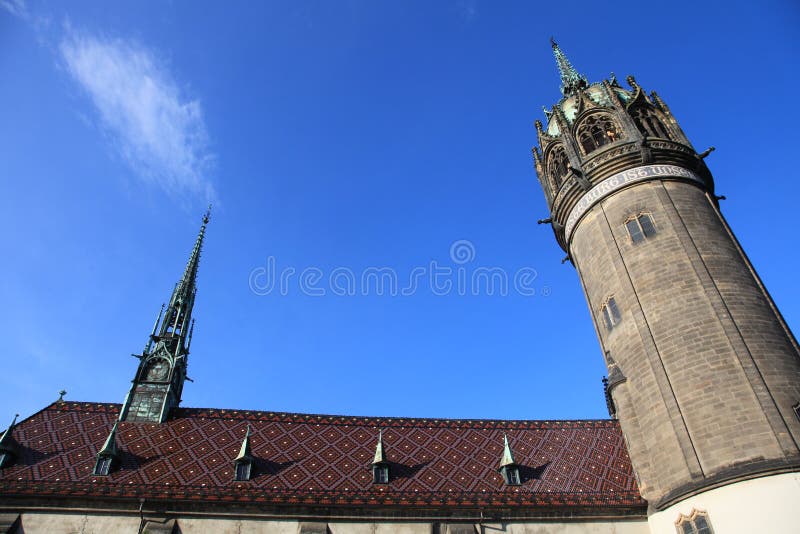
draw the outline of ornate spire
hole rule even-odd
[[[500,468],[508,466],[516,465],[508,440],[507,436],[504,432],[504,448],[503,453],[500,464]]]
[[[187,370],[187,363],[194,321],[192,315],[196,292],[196,281],[206,228],[210,218],[210,207],[203,216],[201,226],[182,276],[175,286],[168,304],[159,313],[148,341],[142,353],[134,356],[139,358],[140,362],[130,390],[120,413],[120,421],[162,422],[167,419],[171,408],[179,405]]]
[[[586,77],[577,72],[558,45],[555,40],[551,37],[550,41],[557,64],[561,79],[561,91],[564,96],[568,96],[576,94],[579,90],[588,86],[588,81]]]

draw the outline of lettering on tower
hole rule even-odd
[[[684,168],[673,165],[646,165],[629,169],[618,173],[606,179],[594,186],[591,190],[584,194],[571,210],[565,225],[565,235],[568,243],[577,223],[586,212],[599,201],[622,188],[634,183],[648,180],[657,177],[672,177],[689,179],[703,185],[703,181],[697,174]]]

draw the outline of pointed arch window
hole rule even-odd
[[[607,299],[603,306],[601,311],[605,325],[607,330],[610,331],[621,322],[621,314],[613,296]]]
[[[643,106],[638,106],[629,111],[639,131],[645,136],[669,139],[671,138],[669,131],[665,124],[660,120],[653,110]]]
[[[681,514],[676,524],[675,522],[677,534],[713,534],[713,532],[707,512],[695,510],[688,516]]]
[[[656,232],[652,217],[649,213],[641,213],[627,219],[625,225],[631,240],[631,242],[635,244],[654,236]]]
[[[548,157],[547,170],[551,180],[553,191],[553,197],[555,195],[562,184],[564,179],[569,171],[569,159],[563,146],[555,146],[550,152]]]
[[[618,140],[619,136],[618,129],[615,123],[608,115],[600,114],[595,114],[585,118],[578,128],[576,136],[584,154],[589,154],[600,147]]]

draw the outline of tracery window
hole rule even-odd
[[[562,184],[565,176],[569,173],[569,163],[567,154],[563,146],[557,146],[551,150],[548,159],[547,169],[553,185],[553,194],[554,196]]]
[[[710,524],[707,512],[694,510],[689,516],[681,515],[675,525],[678,534],[714,534]]]
[[[629,218],[625,223],[625,225],[632,242],[635,244],[640,242],[655,235],[656,231],[651,215],[647,213],[642,213]]]
[[[586,118],[580,125],[577,130],[577,138],[584,154],[588,154],[604,145],[611,143],[619,139],[619,135],[618,130],[614,122],[609,116],[601,114],[595,114]]]
[[[653,111],[643,106],[640,106],[629,111],[637,127],[642,134],[647,136],[670,139],[669,131],[665,125],[656,115]]]

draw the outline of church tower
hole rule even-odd
[[[546,220],[578,273],[608,368],[609,405],[621,425],[643,497],[650,503],[649,519],[652,532],[700,532],[709,523],[716,532],[779,532],[797,528],[800,493],[800,420],[797,413],[800,400],[800,355],[796,341],[718,208],[713,179],[704,161],[711,149],[698,155],[663,100],[654,92],[649,95],[629,76],[626,89],[614,77],[595,84],[577,72],[555,42],[551,42],[561,79],[562,99],[546,112],[547,124],[536,121],[539,147],[533,149],[536,170],[551,214]],[[767,524],[786,528],[764,528]]]
[[[119,419],[123,421],[135,421],[161,423],[167,419],[170,409],[179,405],[187,370],[187,363],[194,324],[192,313],[196,291],[196,279],[206,226],[209,221],[210,212],[206,211],[199,233],[182,277],[175,287],[165,311],[163,304],[143,352],[135,356],[139,358],[139,364],[129,392],[122,407]]]

